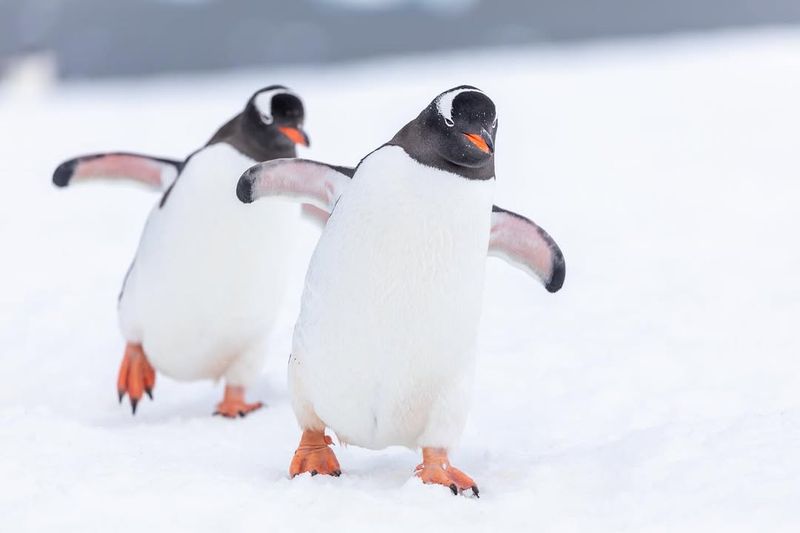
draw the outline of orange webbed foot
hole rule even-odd
[[[264,406],[261,402],[246,403],[244,399],[244,387],[227,385],[225,389],[224,398],[216,407],[214,415],[219,415],[228,418],[244,417],[244,416]]]
[[[126,394],[129,396],[133,414],[135,415],[138,403],[144,393],[153,398],[152,391],[155,384],[156,373],[144,353],[141,344],[127,343],[118,376],[117,390],[120,403]]]
[[[313,476],[319,474],[330,475],[337,477],[341,475],[340,465],[333,451],[329,446],[333,444],[332,439],[321,431],[304,430],[300,443],[293,457],[289,470],[290,478],[300,474],[308,472]]]
[[[441,449],[431,448],[423,448],[423,462],[416,467],[414,474],[427,484],[438,484],[446,486],[456,495],[466,490],[471,490],[476,497],[479,497],[479,490],[474,480],[458,469],[450,465],[446,450]]]

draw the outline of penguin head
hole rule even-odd
[[[480,168],[493,163],[494,155],[494,144],[497,128],[497,118],[494,102],[484,93],[473,86],[463,85],[441,93],[422,113],[423,131],[426,140],[440,157],[456,166],[471,168]]]
[[[255,139],[263,146],[272,148],[293,149],[297,143],[308,147],[310,143],[308,136],[303,129],[304,115],[304,107],[299,97],[284,86],[272,85],[255,92],[248,102],[244,112],[244,127],[248,135]]]

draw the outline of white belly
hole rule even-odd
[[[282,300],[287,255],[290,251],[292,229],[299,212],[296,205],[275,198],[245,206],[235,197],[237,178],[255,162],[226,144],[216,144],[192,156],[163,208],[155,207],[149,217],[120,302],[120,324],[127,340],[141,342],[147,355],[158,370],[177,379],[219,378],[243,355],[252,359],[248,364],[255,374],[260,366],[262,354],[259,349],[269,331]]]
[[[436,405],[445,395],[462,398],[471,381],[475,339],[480,313],[494,180],[483,182],[466,180],[416,163],[399,147],[384,147],[365,160],[335,210],[311,260],[295,335],[290,371],[302,384],[301,390],[319,418],[346,442],[377,449],[393,444],[416,446]],[[453,416],[459,420],[465,415],[466,402],[453,406]]]

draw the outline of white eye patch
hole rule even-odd
[[[291,91],[284,88],[278,88],[260,93],[254,98],[254,104],[260,115],[262,120],[266,124],[272,124],[273,120],[272,111],[272,101],[273,97],[279,94],[292,94]]]
[[[437,109],[439,113],[444,119],[447,126],[451,127],[455,124],[452,118],[452,108],[454,99],[460,94],[466,92],[475,92],[486,95],[481,90],[473,88],[458,88],[442,94],[437,98],[436,103]]]

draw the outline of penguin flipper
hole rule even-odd
[[[552,293],[561,289],[565,276],[565,262],[563,254],[557,244],[547,232],[530,220],[523,216],[493,205],[492,211],[489,255],[500,257],[515,266],[538,278],[544,284],[547,291]]]
[[[277,159],[257,164],[250,168],[241,176],[237,185],[237,197],[244,203],[250,203],[262,197],[277,196],[292,198],[304,204],[304,211],[315,218],[325,221],[332,212],[340,196],[352,177],[354,170],[348,167],[340,167],[303,159]]]
[[[175,160],[138,154],[121,152],[112,152],[87,155],[68,160],[57,167],[53,175],[53,183],[59,187],[65,187],[75,181],[81,181],[92,178],[115,179],[125,179],[141,183],[155,190],[164,190],[168,188],[178,175],[183,163]]]

